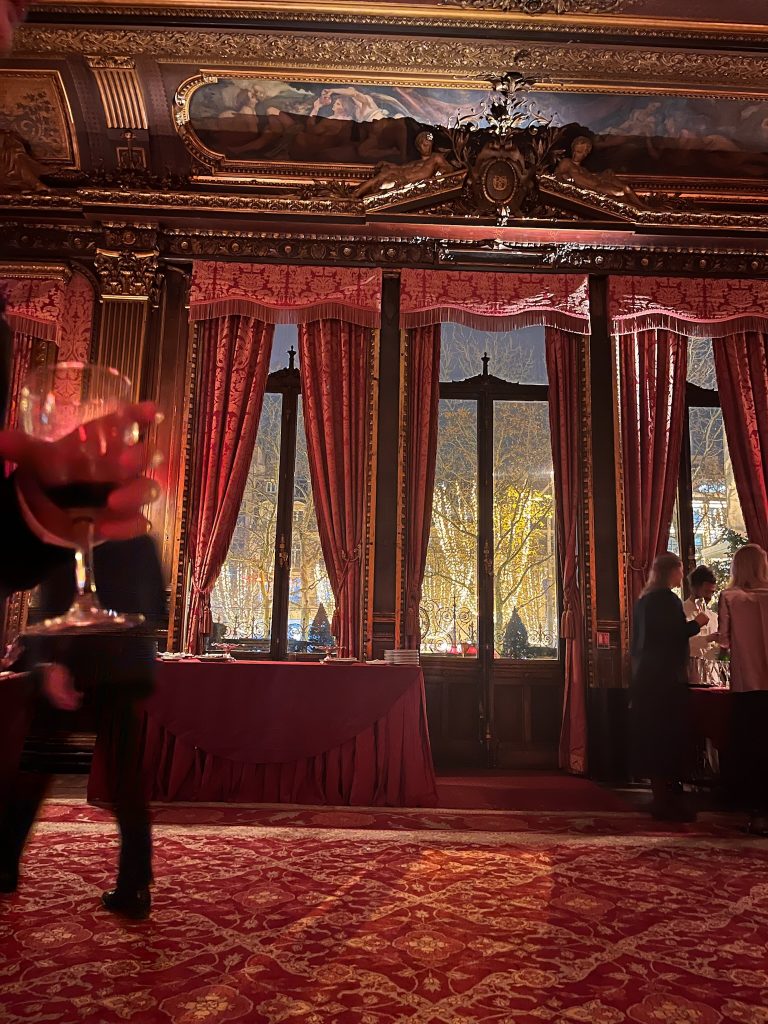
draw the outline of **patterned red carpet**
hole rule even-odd
[[[634,1024],[768,1024],[764,995],[768,988],[768,843],[748,839],[716,821],[675,833],[649,833],[645,817],[626,814],[623,835],[601,834],[598,815],[494,815],[516,831],[459,831],[455,815],[487,824],[491,812],[411,812],[412,828],[358,827],[318,827],[300,816],[359,813],[296,809],[298,827],[238,823],[227,808],[167,808],[159,811],[156,833],[157,880],[153,918],[144,924],[123,924],[95,908],[98,891],[109,882],[116,847],[113,828],[101,811],[55,802],[29,848],[21,891],[0,903],[0,1019],[9,1022],[176,1024],[399,1024],[471,1024],[475,1022]]]

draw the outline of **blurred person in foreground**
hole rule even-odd
[[[682,782],[692,766],[693,746],[688,687],[689,640],[709,621],[705,612],[698,612],[692,621],[686,621],[682,603],[673,590],[683,583],[683,564],[677,555],[667,552],[656,557],[647,584],[634,609],[632,635],[632,679],[630,693],[634,772],[640,777],[650,779],[653,796],[652,813],[656,819],[670,821],[693,821],[697,817],[686,801]]]
[[[0,0],[0,56],[6,55],[11,50],[14,30],[23,19],[26,12],[27,4],[26,0]]]
[[[732,560],[731,577],[719,600],[719,644],[730,651],[730,679],[732,709],[731,732],[729,747],[739,798],[745,804],[749,814],[748,832],[768,837],[768,558],[764,550],[756,544],[746,544],[735,552]]]
[[[691,637],[689,644],[689,684],[709,686],[720,684],[719,665],[720,648],[718,644],[718,614],[709,607],[717,586],[716,576],[707,565],[699,565],[688,575],[689,597],[682,603],[687,621],[693,620],[700,611],[707,615],[707,623],[702,626],[698,635]]]
[[[0,431],[0,457],[16,464],[15,473],[0,480],[0,513],[4,529],[4,544],[0,559],[0,597],[39,585],[42,614],[56,614],[67,609],[74,591],[74,538],[71,518],[47,499],[44,488],[76,478],[85,448],[98,455],[100,474],[117,485],[96,517],[94,563],[100,591],[115,610],[143,612],[151,626],[164,618],[164,590],[157,553],[142,509],[159,495],[159,486],[143,475],[147,454],[143,445],[135,443],[140,430],[158,421],[154,403],[138,403],[106,418],[109,429],[86,426],[54,443],[40,441],[15,430]],[[67,716],[78,707],[85,692],[85,704],[100,728],[110,729],[113,757],[109,769],[109,783],[122,838],[117,887],[101,897],[107,909],[141,919],[149,914],[149,883],[151,879],[151,845],[148,813],[137,764],[138,724],[137,701],[152,690],[154,645],[150,638],[127,635],[37,638],[28,651],[31,661],[40,660],[26,715],[26,726],[33,718],[44,735],[66,732],[71,726]],[[16,891],[21,852],[50,780],[45,773],[23,773],[13,762],[0,782],[7,795],[0,810],[0,893]],[[0,317],[0,413],[4,413],[7,397],[10,332]],[[0,680],[0,717],[4,749],[19,750],[24,737],[4,735],[20,717],[2,711],[4,692]]]

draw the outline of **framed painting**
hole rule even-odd
[[[379,163],[404,164],[418,157],[416,138],[427,126],[436,133],[436,149],[450,151],[452,130],[464,119],[475,115],[480,125],[493,95],[473,82],[465,87],[431,84],[361,82],[348,79],[314,81],[278,77],[259,72],[202,71],[185,80],[175,93],[174,109],[175,125],[204,173],[214,177],[299,176],[364,177]],[[709,95],[680,95],[648,89],[640,92],[539,87],[522,98],[531,116],[556,125],[579,124],[594,139],[590,165],[595,171],[610,170],[623,175],[675,179],[764,179],[768,174],[768,99]]]

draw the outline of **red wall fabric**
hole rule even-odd
[[[587,765],[586,674],[584,660],[584,614],[579,579],[579,542],[581,457],[580,402],[580,338],[549,327],[546,333],[546,353],[548,380],[549,412],[554,472],[558,563],[561,577],[563,612],[560,632],[565,647],[564,670],[565,687],[559,750],[560,767],[578,773],[586,772]]]
[[[366,471],[367,457],[366,416],[368,401],[368,365],[371,337],[370,329],[331,318],[302,325],[298,328],[303,405],[309,464],[322,551],[336,603],[332,630],[343,656],[359,656],[361,649],[361,591],[363,546],[365,537]]]
[[[269,368],[274,327],[249,317],[231,315],[200,324],[200,400],[194,440],[195,459],[192,506],[189,531],[189,548],[192,565],[192,593],[186,637],[186,649],[196,653],[202,649],[204,635],[210,632],[210,595],[225,559],[235,527],[253,453]]]
[[[72,273],[70,277],[44,278],[0,278],[0,289],[7,302],[6,318],[12,330],[45,341],[55,341],[59,350],[59,360],[89,361],[91,347],[94,305],[94,292],[90,281],[80,273]]]
[[[408,421],[405,584],[405,648],[418,649],[420,645],[420,626],[419,611],[431,524],[438,430],[440,359],[440,324],[413,329],[410,335],[408,398]]]
[[[649,329],[619,339],[619,358],[623,491],[628,596],[633,607],[645,584],[654,558],[668,547],[679,469],[684,418],[687,369],[687,338],[663,329]]]
[[[748,331],[713,340],[713,347],[718,389],[726,434],[735,480],[749,540],[768,550],[768,333]]]

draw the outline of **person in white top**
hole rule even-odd
[[[718,642],[718,614],[708,607],[716,589],[716,577],[707,565],[699,565],[688,577],[690,595],[683,605],[687,621],[691,621],[702,611],[707,617],[707,624],[702,626],[699,634],[690,638],[689,643],[690,654],[688,676],[690,685],[720,685],[719,663],[720,649]]]
[[[762,548],[754,544],[746,544],[733,555],[730,585],[719,596],[719,644],[730,651],[730,682],[732,693],[732,728],[729,748],[735,763],[740,792],[750,812],[749,832],[768,837],[768,558]]]

